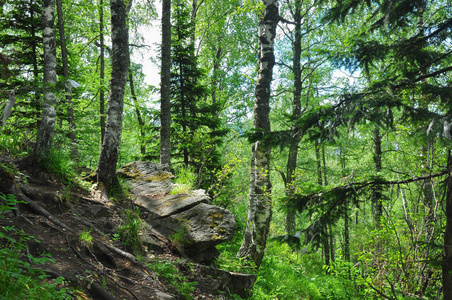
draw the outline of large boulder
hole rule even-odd
[[[169,194],[175,185],[171,180],[174,177],[165,166],[149,162],[136,161],[125,165],[118,171],[120,176],[124,177],[128,180],[135,203],[141,207],[142,217],[155,231],[171,240],[171,246],[194,261],[202,263],[209,263],[217,257],[219,253],[215,246],[232,239],[235,231],[235,220],[233,215],[229,210],[210,204],[210,199],[203,190],[198,190],[185,194]]]

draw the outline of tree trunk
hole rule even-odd
[[[294,55],[293,60],[294,86],[294,93],[292,107],[293,120],[298,120],[301,116],[301,93],[302,85],[300,61],[301,57],[301,12],[300,3],[298,0],[295,4],[294,18],[295,26],[294,33],[295,37],[293,45],[293,51]],[[291,198],[294,194],[294,188],[293,184],[294,180],[296,165],[297,167],[298,148],[301,138],[301,131],[299,126],[294,122],[293,122],[291,134],[292,139],[289,151],[287,165],[287,172],[286,195],[291,202]],[[288,209],[286,213],[286,223],[285,225],[286,233],[291,236],[295,235],[295,227],[296,223],[295,216],[295,211],[292,209]]]
[[[162,0],[162,34],[161,53],[162,57],[161,68],[161,87],[160,92],[161,98],[160,121],[161,121],[160,136],[160,163],[170,165],[171,154],[170,141],[171,113],[170,93],[171,65],[171,0]]]
[[[103,142],[97,169],[97,173],[98,181],[104,185],[107,192],[112,186],[117,184],[116,171],[117,160],[118,160],[122,129],[122,119],[125,87],[129,65],[128,36],[128,29],[126,23],[126,14],[123,0],[111,0],[110,4],[111,8],[112,40],[112,68],[108,106],[105,137]]]
[[[256,175],[255,144],[253,144],[251,151],[250,176],[249,202],[248,212],[246,225],[243,242],[237,254],[237,258],[246,257],[251,257],[253,252],[255,251],[255,247],[253,243],[253,222],[255,214],[256,209],[256,205],[257,199],[256,201],[255,184],[256,180],[255,179]]]
[[[328,231],[327,222],[330,222],[325,218],[323,218],[322,223],[323,228],[322,229],[322,241],[324,248],[324,253],[325,265],[329,265],[330,263],[330,251],[328,235]]]
[[[72,87],[70,85],[67,81],[69,78],[68,62],[68,58],[66,42],[64,24],[62,5],[62,0],[56,0],[60,41],[62,65],[63,67],[63,75],[66,81],[65,88],[65,94],[67,109],[67,120],[69,125],[69,129],[68,134],[72,144],[72,157],[76,160],[78,156],[76,137],[75,133],[76,127],[74,119],[74,112],[73,108],[71,91]]]
[[[344,257],[345,261],[350,261],[350,245],[349,228],[348,203],[347,199],[345,202],[344,200]]]
[[[319,185],[323,185],[322,172],[322,164],[320,156],[319,141],[318,139],[315,139],[315,153],[316,161],[317,177],[317,181]]]
[[[276,33],[276,27],[279,20],[278,7],[277,0],[263,0],[264,11],[259,17],[259,25],[258,36],[259,40],[258,61],[259,65],[258,76],[255,92],[254,119],[254,129],[258,132],[262,132],[264,137],[270,133],[269,106],[270,95],[273,67],[275,63],[274,50],[274,40]],[[239,253],[247,253],[247,259],[252,259],[257,267],[259,268],[263,258],[267,237],[269,230],[272,212],[271,197],[270,166],[270,161],[271,147],[267,141],[262,138],[255,143],[255,166],[254,189],[255,195],[250,195],[250,200],[254,196],[256,203],[254,217],[252,221],[252,243],[248,245],[241,244],[248,249],[240,249]]]
[[[381,218],[383,213],[382,198],[382,186],[377,185],[373,191],[372,204],[372,212],[373,212],[375,228],[380,229]],[[381,136],[379,128],[375,128],[374,131],[374,157],[373,157],[375,165],[375,170],[377,174],[381,171],[382,167],[382,159],[381,140]],[[378,248],[380,248],[377,244]]]
[[[103,19],[103,0],[100,0],[99,5],[99,29],[100,51],[100,89],[99,98],[100,112],[99,110],[100,116],[101,142],[103,143],[105,135],[106,120],[105,113],[105,92],[104,88],[105,80],[105,56],[104,52],[105,50],[104,46]]]
[[[140,128],[140,134],[141,138],[140,145],[140,151],[141,155],[145,155],[146,151],[145,143],[144,141],[145,137],[144,126],[145,125],[138,105],[138,100],[135,91],[132,71],[129,68],[129,79],[130,89],[133,101],[133,106],[135,107],[135,111],[137,116],[138,123]]]
[[[38,60],[37,48],[38,48],[37,44],[36,31],[35,23],[31,21],[31,27],[32,45],[31,43],[32,51],[32,57],[33,71],[34,81],[37,82],[39,77]],[[36,91],[35,94],[34,101],[31,102],[32,106],[38,111],[40,111],[41,107],[40,95],[41,95],[39,91]],[[34,15],[35,11],[33,6],[34,2],[34,0],[30,0],[30,20],[34,20]],[[38,129],[39,127],[40,121],[38,119],[37,124]]]
[[[50,149],[52,145],[55,128],[56,110],[55,111],[56,99],[54,91],[57,82],[56,67],[57,63],[56,56],[56,49],[54,26],[55,0],[44,0],[43,19],[43,36],[44,58],[44,101],[42,111],[42,119],[39,128],[36,142],[34,150],[34,156],[38,161],[43,159]]]
[[[217,37],[218,43],[218,47],[216,53],[214,57],[213,69],[212,80],[212,104],[214,104],[217,102],[217,98],[216,93],[218,88],[219,91],[220,87],[219,73],[220,71],[220,65],[222,53],[221,38],[219,34]],[[214,114],[218,115],[218,112],[214,112]]]
[[[452,171],[449,175],[447,190],[445,209],[446,225],[444,234],[443,257],[442,267],[443,287],[443,299],[448,300],[452,299]],[[450,161],[450,154],[449,159]]]

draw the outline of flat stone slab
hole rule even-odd
[[[135,202],[161,217],[166,217],[180,212],[188,209],[202,203],[207,203],[210,201],[209,197],[205,195],[201,196],[186,194],[182,194],[168,195],[161,198],[155,199],[141,194],[135,196]]]

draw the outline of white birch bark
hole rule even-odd
[[[272,213],[271,186],[269,173],[270,169],[271,146],[265,138],[271,132],[269,114],[270,87],[272,79],[273,67],[275,63],[274,50],[274,41],[276,33],[276,27],[279,20],[278,8],[278,4],[277,0],[263,0],[264,10],[259,19],[258,36],[259,40],[258,59],[259,67],[257,84],[255,90],[254,121],[254,129],[258,132],[262,133],[262,138],[254,144],[255,155],[254,162],[255,166],[251,179],[253,181],[250,186],[254,186],[254,194],[250,195],[250,210],[254,209],[254,212],[250,211],[248,215],[253,220],[248,220],[249,228],[250,232],[245,233],[246,236],[251,234],[251,242],[244,239],[244,243],[239,251],[238,256],[253,260],[258,268],[261,264],[266,246],[266,242],[269,230]],[[255,201],[255,205],[251,203]]]
[[[44,74],[44,100],[42,110],[42,117],[38,132],[37,138],[34,150],[34,157],[38,160],[42,160],[51,148],[53,140],[55,128],[56,111],[55,107],[56,103],[56,97],[53,91],[57,81],[56,67],[57,63],[56,56],[56,48],[54,26],[55,0],[45,0],[42,14],[43,26]]]

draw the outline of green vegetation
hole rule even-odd
[[[79,235],[79,240],[82,246],[82,247],[87,248],[91,248],[93,244],[91,233],[91,229],[88,231],[87,231],[84,229]]]
[[[194,172],[194,168],[182,166],[178,168],[177,168],[175,172],[175,178],[174,183],[176,183],[176,187],[169,193],[173,194],[186,194],[193,190],[196,187],[197,177],[196,173]]]
[[[226,270],[255,273],[257,277],[252,299],[452,299],[452,265],[444,263],[452,259],[451,119],[452,80],[451,25],[452,7],[447,0],[316,1],[278,0],[279,20],[274,47],[276,65],[272,70],[264,69],[271,60],[259,65],[258,55],[269,48],[257,46],[268,37],[259,20],[267,12],[262,1],[216,0],[194,1],[178,0],[170,11],[172,24],[171,83],[163,88],[171,94],[171,135],[169,152],[177,186],[171,193],[186,193],[203,187],[215,204],[232,211],[236,219],[236,234],[231,242],[218,245],[221,255],[213,264]],[[100,44],[100,30],[106,38],[112,27],[108,1],[99,2],[62,0],[66,46],[69,58],[67,76],[63,74],[62,41],[57,37],[57,84],[44,84],[42,5],[39,1],[0,1],[0,157],[6,161],[31,157],[42,119],[44,90],[53,92],[57,98],[54,134],[48,140],[51,146],[40,165],[64,184],[58,200],[67,201],[74,185],[86,185],[79,177],[79,170],[95,171],[100,156],[108,91],[119,87],[109,87],[113,63],[111,50],[118,45]],[[119,145],[111,151],[119,156],[105,166],[120,166],[135,160],[159,161],[160,140],[159,83],[149,83],[160,70],[145,75],[150,60],[160,67],[160,53],[146,52],[144,34],[152,30],[148,24],[158,19],[155,8],[144,0],[131,1],[128,13],[131,76],[125,89],[124,106],[114,127]],[[17,229],[5,228],[1,234],[1,279],[12,280],[11,289],[39,293],[34,282],[42,282],[23,261],[26,238]],[[112,239],[146,260],[140,235],[142,227],[137,207],[124,211],[123,223]],[[190,297],[192,287],[169,261],[154,261],[149,266],[185,297]],[[260,266],[246,258],[236,258],[246,235],[264,241],[268,232],[265,255]],[[108,195],[116,204],[125,206],[128,190],[123,178],[118,178],[120,184],[109,187]],[[272,216],[269,225],[254,217],[256,211],[271,205]],[[14,209],[15,196],[0,194],[4,213]],[[272,87],[257,92],[256,86],[262,82],[262,74],[274,76],[265,82]],[[271,129],[255,128],[258,116],[271,124]],[[185,242],[181,231],[173,236],[174,246]],[[90,231],[83,231],[80,241],[89,244]],[[80,84],[66,90],[68,78]],[[249,235],[259,225],[263,234]],[[253,103],[259,97],[268,97],[261,103]],[[249,205],[250,199],[258,199],[256,205]],[[272,186],[261,184],[269,178]],[[253,157],[259,147],[259,159]]]
[[[125,210],[125,216],[123,220],[123,224],[118,228],[119,232],[119,238],[123,245],[133,253],[142,254],[144,250],[141,238],[140,237],[143,227],[142,221],[139,216],[140,211],[138,207],[134,207],[133,210]]]
[[[156,258],[147,264],[150,270],[154,271],[158,277],[158,278],[163,280],[174,288],[178,294],[186,299],[193,299],[192,294],[198,282],[190,282],[185,275],[184,275],[176,268],[174,264],[169,261],[165,260],[160,260]],[[179,264],[183,262],[190,271],[190,264],[182,260]]]
[[[50,282],[47,277],[43,272],[31,267],[29,262],[42,265],[47,262],[53,262],[53,260],[46,255],[39,257],[35,257],[26,251],[27,247],[27,242],[35,237],[27,235],[17,228],[11,227],[3,227],[0,231],[0,299],[40,299],[47,300],[56,299],[67,300],[72,299],[71,292],[65,288],[59,288],[65,279],[60,277]],[[0,194],[0,199],[7,202],[9,205],[0,205],[0,218],[2,218],[4,211],[9,210],[14,206],[15,200],[14,196],[8,195],[4,196]]]

